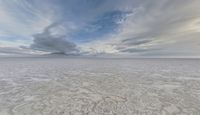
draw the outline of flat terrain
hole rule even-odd
[[[84,59],[76,58],[6,58],[0,58],[0,115],[200,115],[200,60],[196,59],[106,59],[82,58]]]

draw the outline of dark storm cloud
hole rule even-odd
[[[78,48],[75,46],[77,45],[71,42],[66,40],[65,37],[67,36],[63,35],[54,35],[53,36],[52,31],[58,26],[60,25],[58,23],[54,23],[45,28],[43,32],[41,33],[39,33],[32,36],[34,37],[33,44],[31,44],[30,48],[36,50],[47,52],[53,53],[70,54],[74,54],[79,52]]]

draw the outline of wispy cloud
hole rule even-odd
[[[12,44],[16,43],[15,47],[26,44],[26,47],[30,47],[35,50],[40,50],[50,52],[78,52],[76,51],[85,52],[92,54],[133,55],[139,56],[164,55],[200,55],[199,51],[200,49],[200,12],[199,8],[200,0],[194,0],[190,1],[186,0],[141,0],[88,0],[84,1],[80,0],[56,0],[58,1],[50,0],[34,0],[30,1],[26,0],[11,1],[5,0],[0,0],[0,43],[5,46],[8,43]],[[49,30],[49,25],[52,25],[54,22],[59,23],[60,27],[53,27]]]
[[[198,9],[199,7],[198,5],[200,2],[196,0],[194,1],[181,1],[177,0],[173,1],[167,0],[157,1],[159,0],[154,0],[152,1],[147,1],[139,2],[136,7],[129,8],[130,11],[132,11],[132,14],[128,15],[125,20],[118,29],[119,29],[118,33],[114,33],[110,38],[103,41],[101,41],[101,47],[111,45],[109,46],[116,47],[112,49],[117,51],[119,53],[127,52],[134,54],[134,52],[138,54],[139,53],[144,54],[144,50],[146,54],[154,52],[164,52],[168,55],[174,55],[174,52],[178,53],[181,49],[180,54],[186,55],[188,52],[189,56],[191,52],[198,54],[199,46],[199,40],[197,40],[199,35],[199,26],[200,13]],[[120,7],[124,7],[131,5],[136,1],[128,1],[125,5]],[[99,44],[99,40],[98,42],[94,42],[90,45],[97,47],[93,44]],[[107,52],[111,52],[105,49],[101,51]],[[179,45],[184,44],[186,45]],[[160,53],[155,53],[158,54]]]
[[[29,36],[34,33],[39,32],[45,27],[47,26],[55,20],[53,12],[49,7],[49,10],[43,10],[41,7],[33,6],[34,5],[27,2],[29,1],[25,0],[21,0],[15,1],[16,0],[10,1],[4,0],[0,0],[0,18],[1,16],[0,25],[1,23],[0,29],[7,33],[7,34],[11,36],[14,35],[19,35],[27,37],[31,37]],[[17,38],[15,39],[19,39],[21,38]],[[48,5],[47,3],[46,5]]]

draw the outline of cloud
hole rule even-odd
[[[88,0],[84,1],[80,0],[39,0],[29,1],[25,0],[13,1],[0,0],[0,18],[1,16],[0,25],[0,40],[4,45],[11,42],[18,45],[23,44],[30,45],[30,48],[46,52],[57,53],[80,53],[80,50],[89,54],[108,54],[119,55],[123,54],[144,55],[146,56],[151,55],[200,55],[199,51],[200,49],[200,42],[199,38],[200,34],[200,12],[199,8],[200,0],[194,0],[190,1],[186,0]],[[62,27],[58,24],[51,24],[54,22],[59,22],[62,21]],[[39,34],[32,35],[37,32]],[[76,6],[81,3],[81,5]]]
[[[146,53],[148,55],[149,54],[162,55],[162,52],[167,53],[164,55],[173,55],[176,53],[180,55],[191,55],[195,54],[199,55],[200,46],[198,45],[200,42],[199,38],[200,34],[200,14],[199,7],[200,1],[196,0],[192,1],[182,0],[184,1],[176,0],[155,0],[147,1],[127,0],[116,8],[126,11],[133,12],[126,16],[124,22],[118,27],[118,31],[111,35],[107,36],[100,41],[95,41],[89,44],[92,47],[97,47],[99,43],[103,49],[102,51],[110,53],[111,51],[104,48],[105,45],[107,47],[112,45],[114,53],[123,53],[125,52],[133,54],[135,53],[143,55]]]
[[[19,48],[7,47],[1,47],[0,49],[0,53],[3,54],[24,54],[24,50]]]
[[[124,12],[116,10],[114,10],[105,13],[99,16],[98,16],[92,21],[86,24],[87,25],[79,29],[79,30],[72,33],[74,34],[70,37],[72,37],[76,40],[78,41],[89,42],[93,41],[99,38],[102,38],[102,36],[107,36],[109,34],[116,32],[118,27],[121,23],[123,23],[125,15],[128,15],[129,12]]]
[[[136,46],[148,43],[149,43],[153,40],[148,39],[144,39],[140,38],[141,39],[126,39],[121,41],[121,44],[128,46]]]
[[[11,36],[11,38],[14,38],[13,42],[17,41],[15,40],[20,40],[29,41],[29,45],[31,42],[31,35],[34,33],[40,32],[47,26],[56,20],[55,17],[56,17],[53,11],[54,9],[53,5],[52,8],[49,3],[46,3],[45,6],[47,7],[41,7],[43,6],[39,4],[43,4],[45,3],[41,2],[38,4],[34,4],[30,1],[24,0],[17,0],[12,1],[0,0],[0,18],[1,16],[0,25],[0,31],[3,31],[3,33],[0,33],[0,36],[2,35],[5,36]],[[9,41],[11,39],[9,38],[5,38]],[[2,37],[0,37],[0,39],[0,40],[4,38]]]
[[[44,54],[44,52],[36,51],[28,48],[20,47],[0,47],[0,56],[25,56],[38,54],[36,55],[40,54],[38,55]]]
[[[52,31],[54,31],[56,27],[60,26],[59,25],[58,23],[54,23],[45,28],[43,32],[41,33],[40,33],[33,35],[34,41],[33,39],[33,44],[30,45],[30,48],[34,50],[37,50],[47,52],[53,53],[70,54],[75,54],[79,53],[79,51],[75,44],[66,40],[65,37],[65,35],[56,34],[52,34],[51,30]]]

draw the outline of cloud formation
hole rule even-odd
[[[32,49],[40,51],[58,53],[66,53],[68,54],[73,53],[86,52],[91,55],[100,54],[123,55],[140,56],[150,56],[154,55],[157,56],[166,55],[195,56],[200,55],[200,39],[199,41],[200,33],[200,0],[194,0],[190,1],[186,0],[84,0],[86,1],[78,0],[31,0],[33,1],[21,0],[12,2],[4,0],[0,0],[0,45],[6,46],[6,43],[13,44],[17,44],[19,46],[26,44]],[[52,22],[63,22],[60,24],[56,24]]]
[[[199,55],[200,46],[198,45],[200,42],[199,38],[200,34],[200,11],[198,10],[200,1],[196,0],[192,1],[182,0],[184,1],[176,0],[155,0],[147,1],[127,0],[117,8],[119,8],[133,12],[124,18],[127,19],[120,25],[118,29],[119,31],[107,37],[108,39],[91,43],[91,47],[96,47],[96,45],[101,44],[101,48],[96,50],[107,52],[111,52],[106,47],[111,46],[116,53],[120,54],[123,53],[127,53],[143,55],[146,53],[146,57],[149,54],[153,55],[154,54],[158,56],[165,54],[166,55],[172,55],[176,54],[184,56],[185,55]]]
[[[56,35],[52,34],[51,30],[59,26],[59,24],[58,23],[54,23],[45,28],[43,32],[41,33],[39,33],[32,36],[34,37],[33,44],[31,44],[30,48],[36,50],[47,52],[53,53],[68,54],[68,55],[71,54],[77,54],[79,51],[74,43],[70,42],[65,39],[65,35],[61,35],[57,34]]]

